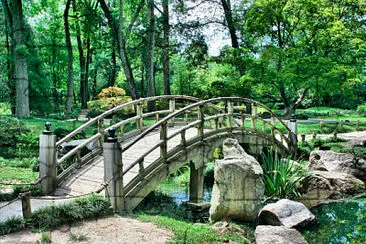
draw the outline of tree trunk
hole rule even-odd
[[[153,0],[149,0],[148,3],[148,28],[147,33],[146,58],[146,82],[147,96],[150,97],[155,96],[154,75],[154,59],[155,37],[155,30],[154,32],[155,25],[154,6],[154,2]],[[155,104],[149,101],[148,106],[148,111],[153,111],[155,107]]]
[[[9,96],[9,100],[11,107],[11,111],[12,115],[15,115],[16,109],[16,90],[13,77],[14,71],[14,66],[11,60],[14,54],[13,55],[13,51],[12,47],[14,45],[9,42],[13,42],[12,38],[13,38],[12,18],[9,7],[6,0],[1,0],[3,6],[5,21],[5,44],[8,55],[8,57],[6,61],[7,63],[7,85],[9,89],[10,93]]]
[[[16,85],[16,115],[18,118],[29,117],[29,90],[28,67],[26,57],[25,55],[26,51],[24,50],[25,46],[24,33],[24,24],[22,8],[22,0],[12,0],[9,5],[10,12],[12,17],[12,25],[13,31],[13,40],[14,66]]]
[[[116,53],[116,42],[114,38],[111,41],[112,50],[111,59],[112,65],[111,70],[109,76],[108,82],[108,86],[114,86],[115,84],[116,79],[117,75],[117,70]]]
[[[67,0],[67,1],[63,17],[64,18],[65,36],[66,47],[68,52],[68,71],[67,86],[66,109],[66,113],[71,113],[71,109],[72,103],[74,84],[73,65],[73,53],[70,34],[70,29],[68,19],[69,12],[71,1],[72,0]]]
[[[92,51],[90,45],[91,47],[90,41],[90,37],[87,38],[86,47],[86,58],[85,75],[85,99],[86,103],[90,100],[89,87],[89,68],[92,58],[91,60]]]
[[[236,32],[236,30],[233,19],[232,13],[230,0],[221,0],[224,11],[225,18],[227,23],[231,39],[233,49],[234,48],[239,48],[238,39]]]
[[[163,20],[163,47],[162,51],[163,59],[163,79],[164,95],[169,95],[171,94],[170,85],[170,58],[169,54],[170,48],[169,37],[170,33],[169,18],[169,1],[167,0],[162,0],[163,14],[162,18]]]
[[[119,22],[113,17],[110,11],[108,6],[106,5],[105,0],[100,0],[100,5],[108,21],[108,23],[113,33],[114,37],[118,44],[117,47],[118,53],[121,60],[126,79],[129,85],[129,89],[131,94],[132,99],[138,99],[137,91],[135,81],[132,70],[130,62],[127,55],[126,44],[122,34],[123,18],[123,0],[120,0],[120,11]]]

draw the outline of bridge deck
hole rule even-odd
[[[79,169],[73,176],[68,178],[62,182],[58,189],[56,190],[55,195],[60,196],[68,195],[73,196],[89,193],[99,188],[104,181],[104,162],[102,156],[99,156],[94,159],[92,163],[86,165]],[[125,169],[133,163],[138,158],[159,142],[160,138],[159,131],[148,135],[134,145],[123,153],[123,168]],[[160,157],[160,148],[158,148],[145,157],[144,164],[145,168]],[[124,176],[124,185],[126,185],[138,174],[138,164]],[[168,144],[168,151],[176,146],[180,144],[180,134],[171,139]],[[186,131],[186,138],[187,140],[197,135],[197,129],[192,128]],[[179,130],[180,127],[168,128],[168,136]],[[122,143],[122,149],[124,144]]]

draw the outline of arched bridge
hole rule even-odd
[[[118,210],[132,210],[161,182],[169,175],[184,165],[190,162],[195,165],[191,170],[191,184],[196,185],[196,189],[191,186],[190,200],[197,202],[201,200],[200,182],[203,182],[202,173],[206,162],[212,161],[215,148],[221,147],[223,140],[229,137],[238,139],[249,154],[260,154],[265,147],[271,147],[281,153],[288,153],[296,148],[296,143],[288,126],[264,105],[254,100],[237,97],[225,97],[202,100],[193,97],[172,95],[139,99],[116,107],[90,120],[60,140],[54,142],[49,138],[56,137],[46,130],[40,141],[40,179],[45,178],[41,184],[43,192],[59,195],[80,195],[94,191],[102,185],[107,186],[106,195],[110,197],[114,208]],[[94,134],[82,140],[73,140],[83,131],[94,131]],[[155,111],[146,111],[148,103],[155,103]],[[115,138],[112,134],[107,138],[108,131],[118,130]],[[125,117],[126,111],[131,111],[130,116]],[[250,108],[251,113],[247,113],[245,108]],[[266,119],[262,118],[262,114],[267,115]]]

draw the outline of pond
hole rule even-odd
[[[302,233],[307,240],[309,244],[314,243],[314,244],[323,243],[366,243],[366,198],[360,198],[360,199],[320,205],[311,209],[314,215],[316,215],[318,219],[318,223],[310,227]]]
[[[319,244],[342,243],[366,243],[366,198],[360,198],[360,199],[320,205],[311,209],[312,213],[317,216],[318,222],[305,230],[302,231],[303,236],[305,237],[309,244]],[[158,191],[170,196],[174,198],[175,202],[179,205],[188,200],[189,198],[189,187],[186,185],[178,185],[171,181],[167,181],[158,186]],[[204,200],[209,202],[211,198],[212,186],[206,186],[204,189]]]

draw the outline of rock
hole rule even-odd
[[[310,155],[309,163],[307,167],[308,169],[313,170],[336,172],[344,173],[353,175],[358,178],[362,180],[366,180],[366,162],[363,158],[358,158],[352,155],[343,153],[338,153],[330,151],[313,151]]]
[[[269,204],[262,209],[259,214],[259,219],[265,223],[272,225],[278,226],[283,225],[289,228],[301,227],[316,220],[316,217],[306,208],[304,204],[290,200],[286,199],[281,199],[275,203]]]
[[[351,147],[366,147],[366,137],[365,139],[361,139],[357,138],[358,139],[352,139],[346,143],[345,144],[344,146]]]
[[[323,202],[328,199],[337,197],[340,195],[348,195],[353,194],[364,191],[366,187],[364,182],[351,175],[343,173],[323,171],[313,171],[312,174],[304,178],[301,183],[300,191],[303,195],[296,200],[302,202],[306,207],[311,208]]]
[[[256,218],[261,206],[261,201],[264,196],[264,184],[262,180],[263,171],[260,165],[255,158],[247,154],[235,139],[226,139],[223,144],[224,160],[217,160],[214,171],[214,178],[215,180],[212,192],[210,215],[210,219],[215,222],[227,217],[234,219],[246,221],[252,221]]]
[[[256,227],[255,234],[255,239],[257,244],[306,244],[307,242],[301,234],[295,229],[288,228],[284,226],[274,226],[264,225],[260,225]]]
[[[63,143],[61,146],[61,155],[65,155],[66,154],[74,148],[80,145],[86,141],[88,139],[82,139],[78,140],[75,140],[68,142]],[[83,156],[87,154],[98,147],[98,141],[96,140],[94,140],[81,149],[81,156]]]

